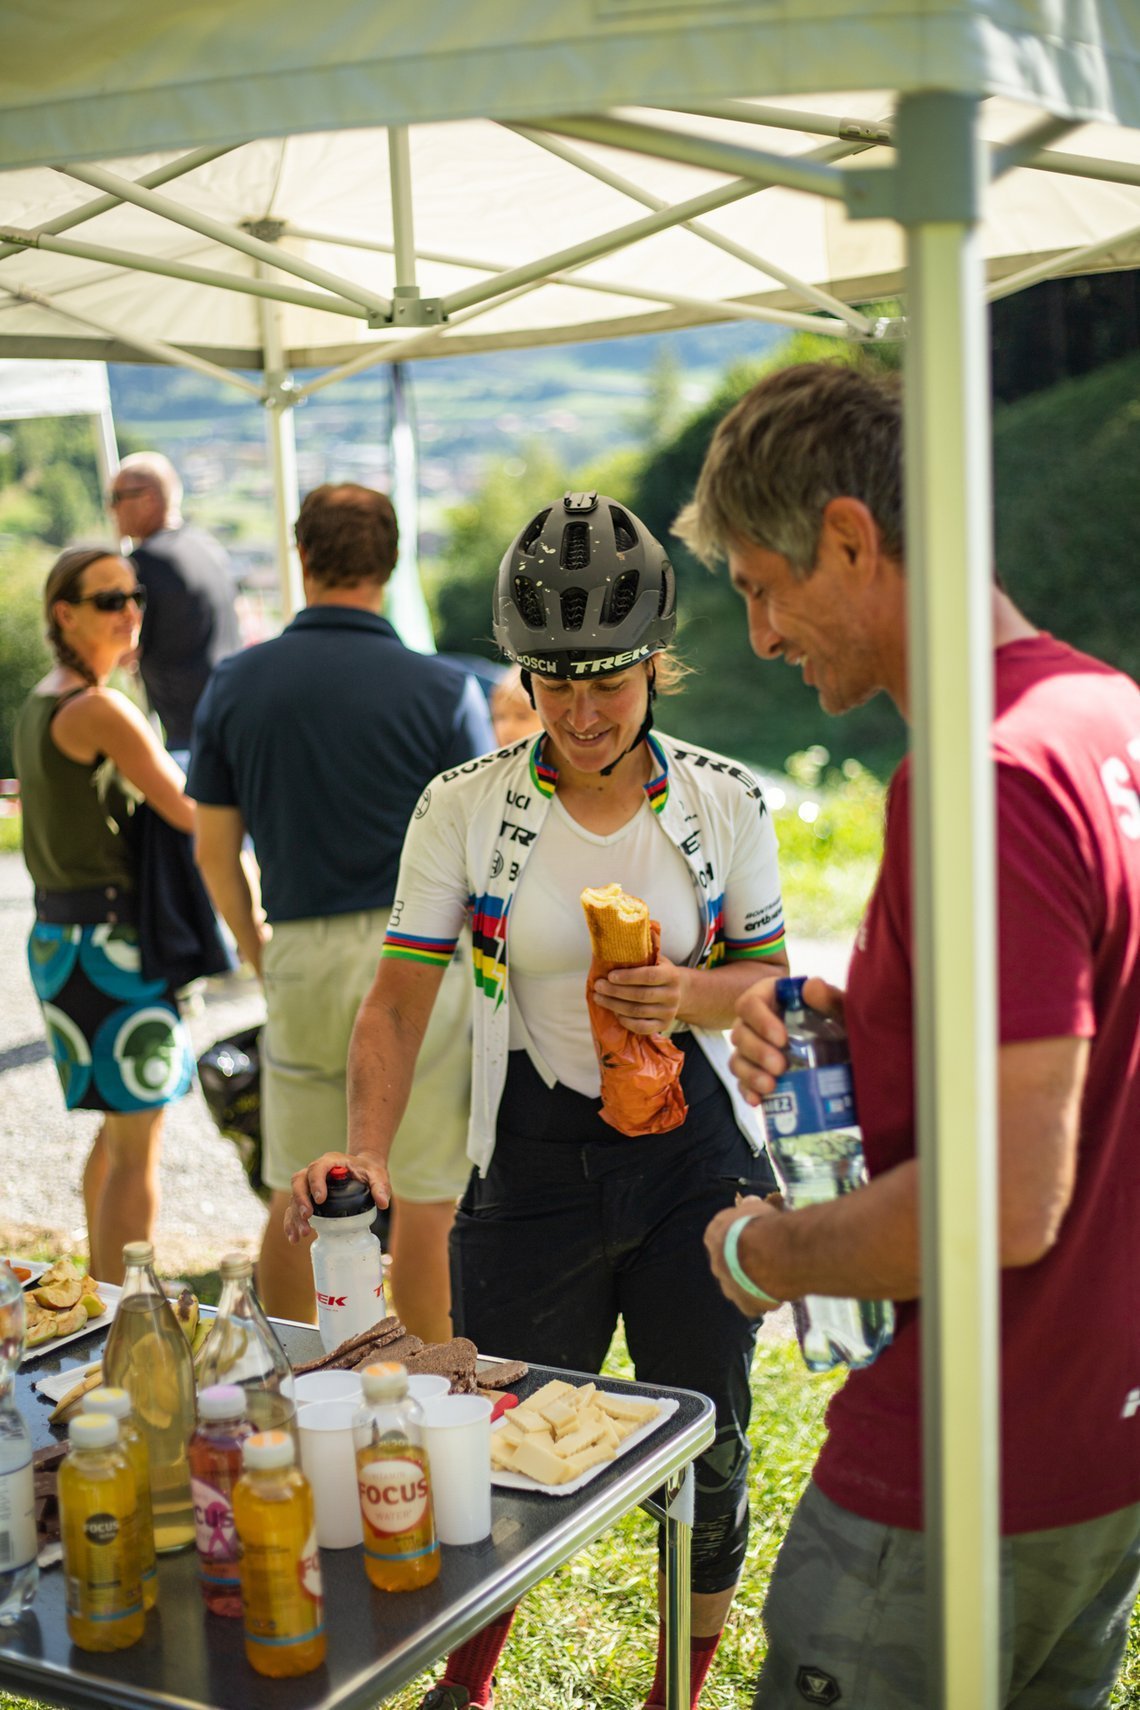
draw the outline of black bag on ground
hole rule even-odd
[[[212,1119],[221,1133],[235,1144],[251,1187],[263,1202],[268,1203],[272,1194],[262,1179],[260,1032],[259,1024],[217,1041],[200,1056],[197,1063],[199,1082]]]

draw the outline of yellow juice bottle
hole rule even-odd
[[[125,1454],[135,1479],[138,1513],[138,1542],[144,1611],[156,1605],[158,1587],[149,1476],[149,1465],[146,1444],[133,1419],[130,1398],[124,1389],[107,1386],[101,1386],[87,1393],[82,1402],[82,1411],[108,1413],[117,1420],[119,1428],[119,1445]]]
[[[275,1678],[306,1674],[322,1665],[326,1652],[322,1583],[311,1490],[308,1481],[294,1464],[295,1454],[292,1436],[283,1430],[252,1434],[242,1445],[243,1471],[233,1491],[234,1523],[242,1550],[240,1565],[246,1658],[257,1672]]]
[[[362,1372],[363,1404],[352,1420],[362,1519],[365,1570],[372,1584],[384,1591],[410,1591],[430,1583],[440,1575],[440,1547],[436,1537],[427,1457],[419,1427],[423,1416],[418,1405],[408,1394],[407,1370],[399,1361],[366,1365]]]
[[[135,1476],[119,1444],[118,1422],[107,1413],[82,1413],[70,1424],[70,1452],[60,1468],[58,1488],[69,1638],[79,1649],[109,1651],[128,1647],[141,1639],[145,1626],[138,1541],[138,1515]]]

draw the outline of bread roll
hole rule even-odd
[[[625,892],[618,883],[603,887],[589,887],[580,894],[588,925],[593,955],[597,960],[615,965],[642,966],[651,962],[653,953],[648,904]]]

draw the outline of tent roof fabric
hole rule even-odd
[[[264,367],[265,300],[223,286],[268,279],[300,298],[274,306],[284,368],[327,367],[362,357],[429,356],[656,331],[717,320],[817,309],[796,281],[850,303],[898,293],[904,286],[904,235],[891,220],[850,220],[841,200],[758,183],[689,224],[635,236],[653,209],[730,195],[729,174],[580,141],[562,145],[546,133],[473,120],[415,126],[408,134],[417,284],[429,299],[477,289],[494,278],[634,226],[634,241],[550,270],[511,293],[459,310],[442,326],[396,331],[369,317],[368,302],[394,297],[396,225],[386,129],[346,130],[252,141],[165,183],[157,191],[177,213],[275,237],[274,253],[318,268],[342,285],[339,293],[275,269],[154,210],[118,201],[80,224],[58,224],[99,197],[93,184],[48,167],[0,172],[0,356],[154,360],[136,341],[161,339],[228,369]],[[1133,184],[1025,168],[1006,173],[989,191],[982,240],[994,284],[1034,263],[1072,270],[1140,265],[1140,132],[1090,123],[1063,137],[1065,158],[1113,159]],[[730,119],[629,109],[626,116],[676,132],[787,156],[810,156],[843,126],[890,124],[895,93],[876,90],[800,98],[788,129]],[[983,129],[994,148],[1015,138],[1040,114],[996,97],[983,107]],[[137,180],[179,157],[168,152],[103,163],[121,180]],[[850,147],[851,164],[874,166],[892,159],[889,147]],[[34,246],[34,233],[56,223],[43,243],[88,247],[80,255]],[[202,270],[222,284],[167,277],[154,269]],[[8,234],[25,239],[5,254]]]
[[[775,98],[828,88],[946,89],[1022,100],[1066,116],[1140,124],[1140,62],[1135,5],[1121,0],[783,0],[477,0],[419,0],[339,0],[335,6],[315,7],[310,0],[166,0],[159,6],[139,0],[24,0],[6,10],[0,81],[0,160],[15,166],[116,156],[339,127],[424,123],[455,117],[522,119],[560,112],[592,112],[632,103],[674,106],[747,94],[750,87]]]

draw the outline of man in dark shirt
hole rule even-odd
[[[268,1014],[262,1041],[264,1176],[273,1193],[257,1274],[264,1303],[276,1315],[311,1321],[315,1307],[309,1250],[286,1242],[282,1225],[292,1176],[317,1150],[344,1147],[346,1124],[345,1066],[355,1011],[373,979],[392,904],[405,829],[427,784],[437,773],[493,746],[486,704],[476,681],[442,660],[410,652],[379,613],[397,552],[397,519],[386,496],[347,484],[317,488],[305,498],[296,527],[307,605],[280,636],[220,663],[202,699],[195,724],[188,788],[197,805],[196,852],[209,887],[243,954],[263,978]],[[457,961],[443,983],[449,999],[425,1036],[413,1098],[393,1150],[392,1251],[396,1310],[426,1340],[449,1336],[447,1242],[456,1199],[469,1173],[465,1152],[470,1073],[470,977]],[[240,855],[248,831],[260,865],[267,934],[255,912]]]
[[[171,463],[159,453],[145,452],[125,457],[112,482],[108,499],[121,535],[130,536],[135,543],[131,558],[147,597],[139,644],[140,671],[150,704],[163,724],[167,748],[178,753],[189,749],[194,712],[214,664],[240,648],[231,565],[223,549],[207,532],[185,524],[181,516],[182,484]]]

